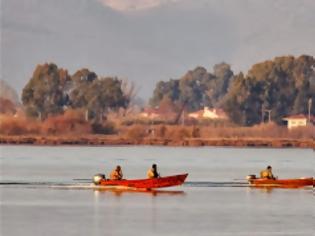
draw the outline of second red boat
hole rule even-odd
[[[290,179],[249,179],[249,182],[251,186],[260,187],[286,187],[290,188],[290,187],[294,188],[301,187],[310,186],[314,185],[314,179],[310,177],[310,178]]]

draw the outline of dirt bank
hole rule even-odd
[[[25,144],[40,145],[145,145],[168,146],[192,146],[196,147],[201,146],[221,146],[244,147],[263,147],[282,148],[286,147],[303,148],[315,148],[315,139],[286,139],[276,138],[272,139],[268,138],[207,138],[209,139],[201,138],[189,138],[181,139],[155,138],[129,139],[117,136],[103,136],[99,135],[79,136],[74,137],[72,136],[2,136],[0,138],[0,144],[12,144],[21,145]]]

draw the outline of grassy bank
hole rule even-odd
[[[42,145],[145,145],[168,146],[192,146],[196,147],[201,146],[222,146],[245,147],[261,147],[284,148],[290,147],[301,148],[315,148],[315,143],[314,139],[296,139],[274,138],[186,138],[180,139],[158,138],[139,138],[133,139],[116,136],[103,136],[99,135],[79,136],[40,136],[28,135],[10,136],[0,135],[0,144],[19,144]]]
[[[25,117],[0,116],[0,144],[23,144],[46,145],[150,145],[173,146],[225,146],[248,147],[291,147],[314,148],[315,132],[315,125],[310,125],[289,130],[286,126],[280,126],[274,123],[265,123],[249,127],[242,127],[227,123],[200,123],[194,124],[178,125],[163,123],[156,124],[150,123],[138,123],[126,124],[119,119],[112,118],[97,124],[85,121],[80,111],[69,111],[62,115],[50,117],[43,121],[32,119]]]

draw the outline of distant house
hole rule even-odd
[[[203,108],[205,109],[194,112],[188,114],[189,119],[190,118],[197,119],[219,119],[223,120],[228,119],[228,117],[225,112],[221,109],[216,108],[210,109],[208,108],[210,107],[205,107]]]
[[[143,118],[147,119],[164,120],[173,119],[176,115],[177,113],[174,111],[164,109],[160,108],[146,108],[140,113],[140,117]]]
[[[297,115],[293,115],[283,118],[283,120],[287,121],[287,125],[288,129],[290,129],[298,127],[303,127],[307,126],[309,117],[303,114],[299,114]],[[314,116],[311,117],[311,121],[313,124],[314,120]]]
[[[146,108],[140,113],[140,117],[146,118],[149,119],[156,119],[161,118],[163,114],[160,113],[158,109],[154,108]]]

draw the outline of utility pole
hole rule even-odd
[[[261,111],[261,123],[264,123],[265,114],[267,111],[268,115],[268,123],[272,122],[271,121],[271,111],[273,110],[269,109],[265,109],[263,105],[262,104]]]
[[[308,101],[308,118],[309,124],[311,121],[311,110],[312,102],[312,98],[309,98]]]
[[[268,123],[272,122],[271,121],[271,110],[267,110],[267,109],[264,111],[268,112]]]
[[[89,115],[88,108],[85,113],[85,120],[88,121],[89,119]]]
[[[42,121],[42,112],[40,110],[38,113],[39,116],[39,120]]]

